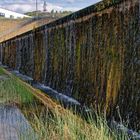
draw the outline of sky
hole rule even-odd
[[[102,0],[46,0],[47,4],[47,9],[49,12],[53,9],[59,11],[69,10],[72,11],[76,11],[91,5],[96,3]],[[29,12],[30,11],[35,11],[36,9],[36,5],[35,7],[36,0],[0,0],[0,7],[3,8],[7,9],[21,13]],[[39,10],[43,10],[43,1],[45,0],[37,0],[38,2],[38,8]]]

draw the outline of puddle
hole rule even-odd
[[[17,130],[13,127],[12,127],[9,125],[2,123],[0,125],[0,140],[18,140],[18,135]]]
[[[32,128],[29,123],[21,112],[17,107],[8,105],[9,106],[5,105],[0,105],[0,140],[18,140],[22,139],[23,140],[27,140],[31,139],[32,140],[36,140],[36,137],[34,132]]]

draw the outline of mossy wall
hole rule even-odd
[[[22,73],[31,76],[35,80],[44,84],[64,94],[75,98],[83,104],[94,107],[95,108],[99,106],[102,110],[106,110],[108,114],[118,116],[117,112],[119,110],[123,118],[127,119],[129,118],[132,122],[138,120],[136,124],[140,127],[139,121],[140,115],[140,91],[139,87],[140,81],[139,77],[140,55],[140,4],[139,0],[115,0],[106,0],[102,2],[75,13],[71,15],[46,25],[7,41],[1,43],[2,49],[1,48],[2,59],[2,63],[19,70]]]

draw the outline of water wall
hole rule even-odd
[[[1,42],[0,56],[2,63],[14,69],[18,70],[23,74],[27,75],[33,78],[34,80],[52,88],[66,95],[74,98],[81,102],[83,105],[87,105],[94,108],[98,107],[102,110],[106,110],[108,114],[118,116],[118,111],[125,120],[129,119],[132,122],[137,122],[136,125],[140,128],[140,75],[139,71],[140,61],[140,0],[104,0],[104,1],[92,6],[50,23],[38,28],[5,41]]]

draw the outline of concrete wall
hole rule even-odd
[[[140,4],[139,0],[105,0],[105,1],[82,10],[71,15],[26,33],[1,43],[2,49],[2,56],[0,57],[3,64],[7,65],[12,68],[18,70],[22,73],[32,77],[33,79],[61,92],[66,95],[73,97],[82,103],[95,108],[100,105],[101,110],[107,110],[108,114],[113,115],[117,118],[119,110],[123,118],[127,120],[129,118],[131,122],[135,122],[140,129],[139,119],[140,117],[140,91],[139,87],[140,81],[139,77],[140,55]]]

